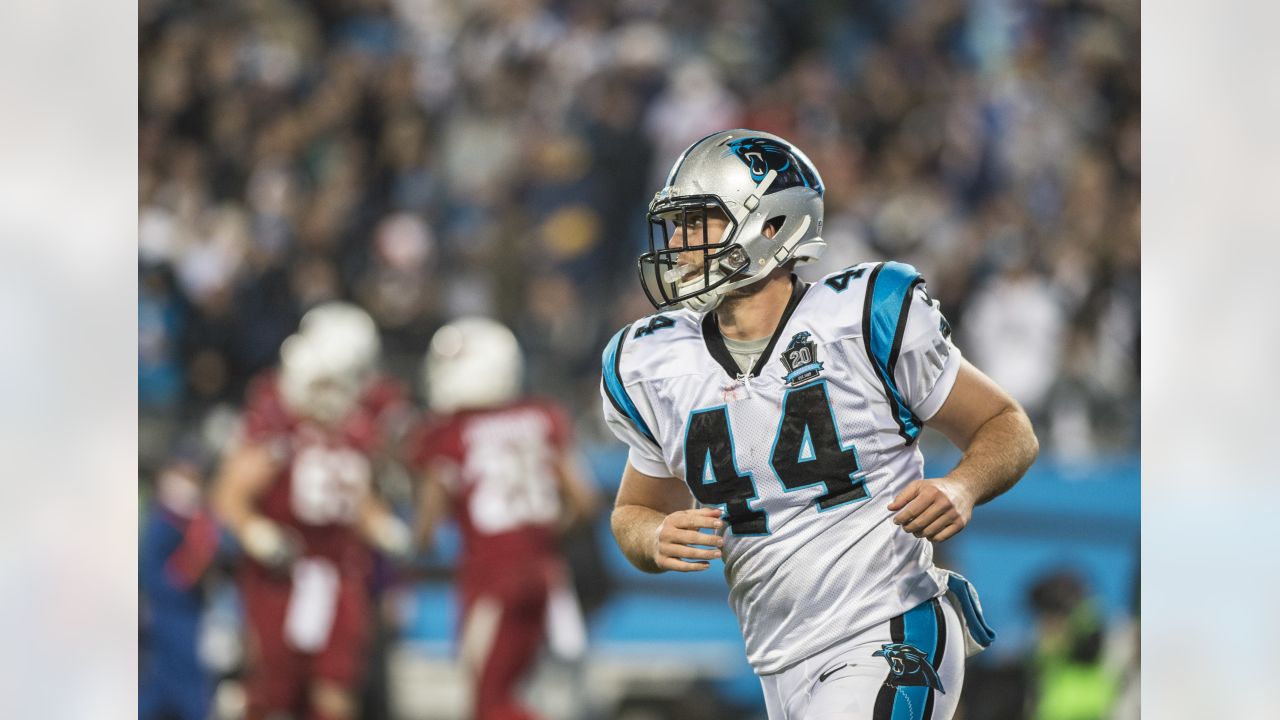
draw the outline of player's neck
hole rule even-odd
[[[792,292],[791,272],[780,267],[766,280],[762,282],[759,290],[748,294],[727,296],[715,311],[718,325],[722,335],[732,340],[749,341],[772,336],[790,300]]]

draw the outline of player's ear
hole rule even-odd
[[[767,238],[772,238],[776,235],[785,219],[786,218],[781,217],[772,218],[765,223],[761,233]]]

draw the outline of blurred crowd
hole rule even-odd
[[[918,266],[957,331],[959,347],[1028,407],[1049,450],[1077,458],[1136,446],[1139,330],[1139,126],[1138,3],[1121,0],[738,0],[481,0],[144,0],[140,3],[139,116],[139,365],[142,460],[149,465],[183,432],[209,425],[239,403],[248,377],[274,362],[279,344],[306,309],[327,299],[350,298],[369,310],[382,328],[389,371],[411,382],[431,330],[462,313],[492,314],[515,329],[528,355],[530,389],[562,398],[576,410],[583,438],[604,438],[598,419],[598,352],[615,328],[649,311],[635,279],[634,258],[648,242],[643,210],[679,150],[709,132],[738,125],[776,132],[803,147],[825,176],[827,257],[807,278],[863,260],[898,259]]]

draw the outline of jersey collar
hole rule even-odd
[[[701,323],[704,342],[709,353],[731,378],[737,379],[741,374],[739,367],[726,346],[713,310],[705,314]],[[790,298],[767,345],[750,372],[749,377],[757,377],[769,361],[776,344],[794,311],[810,286],[793,274],[791,275],[792,289]]]

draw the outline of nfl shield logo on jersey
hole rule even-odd
[[[794,335],[788,345],[781,354],[781,361],[789,372],[783,377],[784,382],[793,387],[800,385],[818,376],[824,365],[816,359],[816,344],[810,340],[810,333],[805,330]]]

